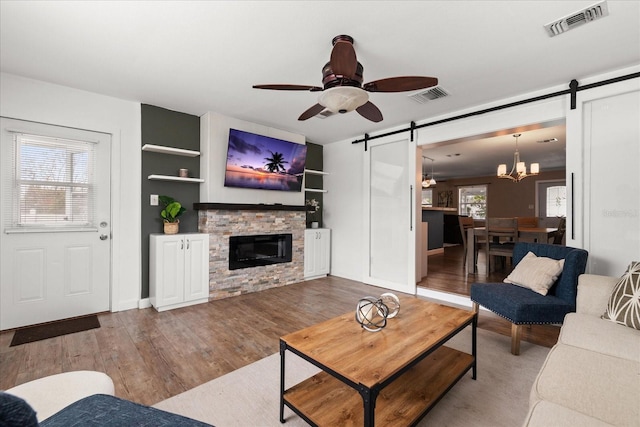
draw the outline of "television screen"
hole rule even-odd
[[[306,158],[307,146],[291,142],[234,129],[230,129],[229,134],[224,187],[233,187],[287,191],[301,191]]]

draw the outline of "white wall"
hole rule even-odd
[[[205,181],[200,187],[200,201],[204,203],[236,203],[253,204],[262,203],[267,204],[304,205],[304,192],[272,191],[253,189],[224,187],[224,185],[229,129],[231,128],[302,144],[306,143],[305,135],[300,135],[229,117],[216,113],[209,112],[201,117],[201,176]]]
[[[364,144],[352,144],[350,139],[325,145],[323,149],[323,163],[324,171],[329,173],[324,178],[324,188],[329,191],[324,194],[323,221],[326,228],[332,229],[331,252],[331,274],[337,276],[359,281],[363,281],[363,273],[362,256],[364,236],[364,217],[365,213],[363,188]]]
[[[365,240],[363,234],[368,231],[362,228],[362,215],[366,214],[364,210],[364,192],[368,190],[363,187],[363,144],[351,144],[352,139],[330,144],[324,146],[324,169],[330,173],[325,179],[325,189],[329,190],[325,197],[325,222],[327,227],[332,229],[331,274],[355,280],[361,280],[364,266],[361,254],[367,249],[363,247]],[[567,127],[567,173],[569,177],[571,166],[581,167],[581,154],[575,151],[582,148],[582,136],[569,129],[570,126],[582,128],[582,118],[575,113],[570,113],[570,99],[567,95],[546,100],[429,127],[422,128],[417,131],[417,145],[423,145],[536,123],[561,119],[573,114],[573,123]],[[567,89],[569,81],[566,85],[558,86],[487,104],[473,107],[442,116],[429,118],[421,123],[427,123],[459,115]],[[612,77],[626,75],[638,71],[640,67],[636,66],[578,80],[581,85],[601,81]],[[583,207],[578,204],[576,208],[576,227],[582,227]],[[567,244],[577,247],[582,247],[582,238],[573,240],[567,238]],[[611,149],[616,150],[616,141],[611,140]],[[570,217],[566,228],[571,229]],[[578,235],[583,236],[583,231],[579,230]],[[373,135],[387,132],[383,130]],[[588,91],[579,93],[579,97]]]
[[[118,311],[138,307],[141,286],[140,269],[140,197],[141,149],[141,126],[140,103],[132,102],[4,73],[0,75],[0,116],[112,134],[112,235],[112,261],[111,272],[112,282],[111,311]]]

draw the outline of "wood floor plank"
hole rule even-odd
[[[25,356],[16,380],[17,385],[40,378],[62,372],[62,337],[55,337],[53,338],[37,341],[25,347]]]
[[[62,342],[63,355],[62,360],[62,372],[81,370],[91,370],[104,372],[105,368],[96,336],[93,330],[90,330],[62,336],[60,337]]]
[[[331,276],[324,278],[159,313],[152,308],[99,314],[100,328],[9,348],[13,331],[0,332],[0,388],[5,389],[46,375],[78,369],[93,369],[107,373],[114,381],[117,396],[144,404],[153,404],[277,352],[279,337],[354,310],[359,299],[368,295],[377,296],[387,290],[346,279]],[[461,251],[445,247],[444,253],[429,257],[429,276],[418,285],[467,295],[472,282],[501,280],[505,273],[496,272],[491,276],[467,275],[462,267]],[[559,327],[542,325],[523,329],[523,340],[550,347],[557,341]],[[481,310],[478,326],[506,335],[510,335],[510,323],[496,316]]]

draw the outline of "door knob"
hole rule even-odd
[[[108,236],[107,234],[103,234],[99,236],[100,240],[107,240]]]

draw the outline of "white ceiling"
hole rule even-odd
[[[609,16],[551,38],[544,32],[543,25],[595,3],[591,0],[551,1],[210,1],[47,1],[0,1],[0,63],[1,71],[197,115],[210,111],[305,135],[310,142],[321,144],[373,134],[392,127],[424,122],[429,118],[513,96],[558,85],[568,86],[569,81],[640,63],[640,1],[608,1]],[[433,75],[451,96],[424,104],[410,100],[405,93],[372,93],[369,99],[381,109],[385,119],[376,125],[355,113],[299,122],[296,117],[317,101],[318,93],[253,90],[253,84],[285,83],[321,86],[321,69],[330,57],[332,37],[341,34],[352,35],[359,61],[364,65],[364,82],[401,75]],[[514,146],[513,137],[504,137],[510,152],[504,162],[511,163]],[[528,164],[534,156],[522,148],[522,156]],[[478,151],[466,155],[478,159]],[[490,163],[496,163],[494,152]]]

